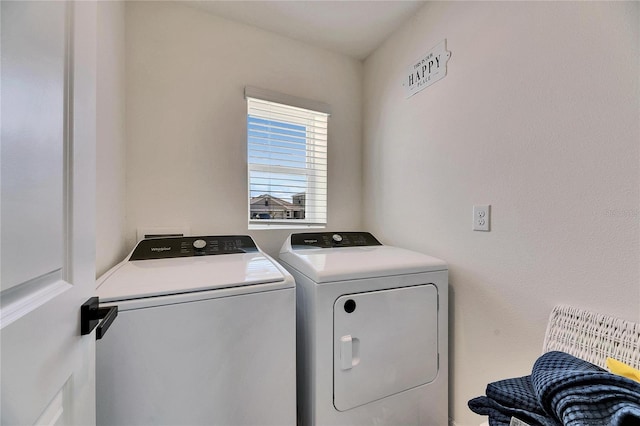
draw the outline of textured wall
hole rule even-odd
[[[546,320],[553,304],[567,303],[635,320],[640,319],[639,232],[640,212],[639,3],[514,2],[431,2],[365,62],[364,111],[364,225],[385,241],[443,258],[450,263],[451,297],[451,384],[450,413],[458,425],[478,425],[483,419],[467,411],[466,400],[483,393],[487,381],[527,374],[541,349]],[[406,100],[402,85],[407,67],[445,38],[452,54],[447,77]],[[488,233],[470,231],[473,204],[492,204],[492,230]]]
[[[360,227],[361,207],[361,150],[362,62],[227,20],[180,4],[161,2],[131,2],[126,5],[127,145],[127,246],[133,246],[137,227],[188,226],[194,234],[247,234],[246,102],[243,95],[244,87],[248,85],[331,104],[332,114],[329,125],[329,227],[349,229]],[[251,231],[258,244],[272,254],[277,254],[289,231]]]
[[[98,2],[97,89],[97,114],[96,119],[97,131],[96,154],[96,272],[98,276],[123,258],[127,251],[124,234],[125,230],[126,192],[125,154],[126,150],[125,139],[125,3],[120,1]]]

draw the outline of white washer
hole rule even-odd
[[[420,253],[380,244],[371,234],[363,232],[303,233],[290,235],[280,251],[280,261],[295,277],[297,289],[298,423],[304,425],[386,425],[390,426],[407,425],[446,426],[448,422],[448,273],[446,262]]]
[[[128,257],[99,279],[97,291],[102,306],[118,305],[118,316],[96,348],[97,425],[290,425],[295,423],[295,284],[290,274],[260,250],[249,236],[205,236],[150,239],[141,241]]]

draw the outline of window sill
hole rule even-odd
[[[296,224],[274,223],[248,223],[248,230],[293,230],[316,229],[325,229],[327,225],[313,224]]]

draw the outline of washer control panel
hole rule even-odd
[[[257,252],[258,248],[250,236],[242,235],[233,235],[229,236],[203,236],[185,237],[153,238],[140,241],[134,250],[129,260],[132,261],[140,260],[161,259],[198,256],[230,254]]]
[[[291,245],[293,249],[318,248],[351,247],[364,246],[377,246],[382,245],[373,235],[367,232],[324,232],[320,233],[299,233],[291,235]]]

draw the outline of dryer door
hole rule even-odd
[[[438,298],[437,289],[432,283],[416,286],[340,296],[334,304],[334,405],[337,410],[343,411],[434,381],[438,372],[437,322]]]

